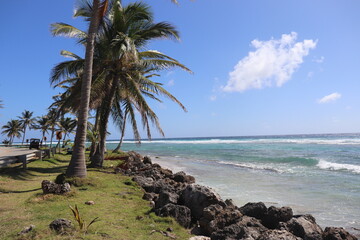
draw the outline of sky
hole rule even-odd
[[[170,0],[145,0],[152,8],[156,21],[167,21],[175,25],[180,32],[181,41],[157,40],[150,43],[147,48],[158,50],[178,60],[192,70],[192,74],[175,69],[161,73],[161,77],[154,80],[164,83],[165,88],[178,98],[187,107],[187,112],[168,100],[150,103],[159,118],[166,137],[199,137],[331,133],[343,133],[360,132],[360,83],[359,79],[360,49],[360,0],[304,0],[300,1],[286,0],[205,0],[180,0],[178,5],[172,4]],[[19,1],[3,1],[2,6],[0,40],[0,98],[5,106],[0,111],[0,127],[11,119],[16,119],[25,109],[33,111],[35,116],[45,115],[52,100],[52,96],[59,93],[60,89],[52,89],[49,83],[49,76],[52,67],[65,59],[59,55],[61,50],[70,50],[84,57],[84,49],[72,39],[52,36],[49,30],[51,23],[64,22],[85,30],[87,26],[83,19],[72,18],[76,0],[23,0]],[[110,123],[111,139],[119,139],[120,131]],[[32,131],[26,137],[40,137],[40,132]],[[125,138],[132,138],[132,131],[128,129]],[[161,137],[154,129],[153,138]],[[123,0],[124,4],[131,2]],[[1,141],[6,136],[0,136]]]

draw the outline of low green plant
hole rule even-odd
[[[69,207],[71,210],[74,216],[74,217],[78,224],[80,230],[85,232],[86,233],[91,225],[99,220],[100,222],[99,217],[94,218],[87,226],[86,224],[82,217],[81,218],[80,213],[77,207],[77,205],[75,205],[75,208],[74,208],[69,205]]]

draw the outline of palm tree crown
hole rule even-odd
[[[33,118],[33,112],[27,111],[29,110],[24,110],[24,111],[20,117],[19,116],[21,126],[22,124],[23,132],[23,136],[22,143],[23,145],[26,134],[26,131],[29,126],[29,129],[33,128],[36,120],[36,118]]]
[[[140,139],[137,127],[135,112],[140,112],[142,124],[147,131],[148,137],[151,137],[149,121],[153,123],[163,135],[157,116],[147,103],[146,98],[161,101],[156,95],[163,95],[176,102],[185,110],[184,106],[173,96],[163,88],[162,84],[151,81],[151,77],[159,76],[157,72],[174,67],[178,67],[190,72],[190,70],[176,60],[157,51],[145,50],[149,41],[156,39],[179,39],[179,35],[175,27],[166,22],[154,23],[154,18],[149,6],[140,2],[133,3],[123,6],[120,0],[111,0],[110,6],[100,27],[95,40],[92,88],[90,96],[90,106],[97,111],[96,127],[99,134],[100,142],[103,146],[99,153],[103,155],[108,121],[110,114],[119,123],[124,122],[124,116],[127,115],[133,129],[135,138]],[[73,58],[73,60],[61,63],[54,67],[52,72],[51,81],[54,86],[67,86],[64,94],[68,97],[63,103],[64,107],[76,108],[73,103],[80,98],[81,75],[84,71],[84,60],[80,57],[67,51],[62,51],[62,55]],[[79,43],[84,43],[87,36],[85,32],[63,23],[52,24],[52,31],[54,35],[64,35],[77,38]],[[91,6],[87,4],[77,10],[76,15],[87,17],[91,15]]]
[[[10,146],[13,142],[15,137],[17,138],[21,137],[21,132],[22,134],[23,129],[22,125],[19,120],[10,120],[6,125],[2,126],[2,129],[5,129],[2,131],[2,135],[3,134],[10,138]]]

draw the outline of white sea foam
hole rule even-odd
[[[284,171],[279,169],[272,166],[266,165],[262,165],[247,163],[234,163],[222,161],[218,162],[221,164],[230,165],[232,165],[237,167],[250,169],[257,170],[269,171],[279,173],[283,173]]]
[[[360,173],[360,165],[347,164],[343,164],[330,162],[324,160],[320,160],[316,167],[318,167],[322,169],[333,170],[337,171],[339,170],[343,170],[350,171],[356,173]]]
[[[151,141],[147,140],[141,142],[144,144],[158,143],[167,144],[250,144],[279,144],[283,143],[296,144],[310,144],[333,145],[360,145],[360,139],[354,139],[350,138],[346,139],[316,139],[306,138],[304,139],[215,139],[193,140],[185,140],[187,139],[181,140],[155,140]],[[120,141],[109,141],[106,143],[117,143]],[[123,143],[135,143],[135,141],[128,141],[128,140]]]

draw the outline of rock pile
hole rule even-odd
[[[231,200],[222,200],[220,196],[215,192],[211,188],[195,184],[195,178],[183,172],[174,173],[170,170],[161,168],[159,164],[153,164],[150,158],[146,156],[144,157],[134,152],[129,152],[129,158],[115,170],[129,176],[133,176],[133,181],[137,182],[145,191],[143,198],[151,202],[154,212],[160,216],[170,216],[176,219],[178,223],[186,228],[194,228],[197,235],[204,235],[209,237],[214,240],[230,240],[235,239],[258,240],[302,240],[356,240],[357,238],[346,231],[342,228],[326,228],[323,230],[316,222],[314,217],[310,215],[293,215],[292,209],[288,207],[284,207],[278,208],[273,206],[267,207],[262,202],[256,203],[248,203],[241,207],[235,206]]]

